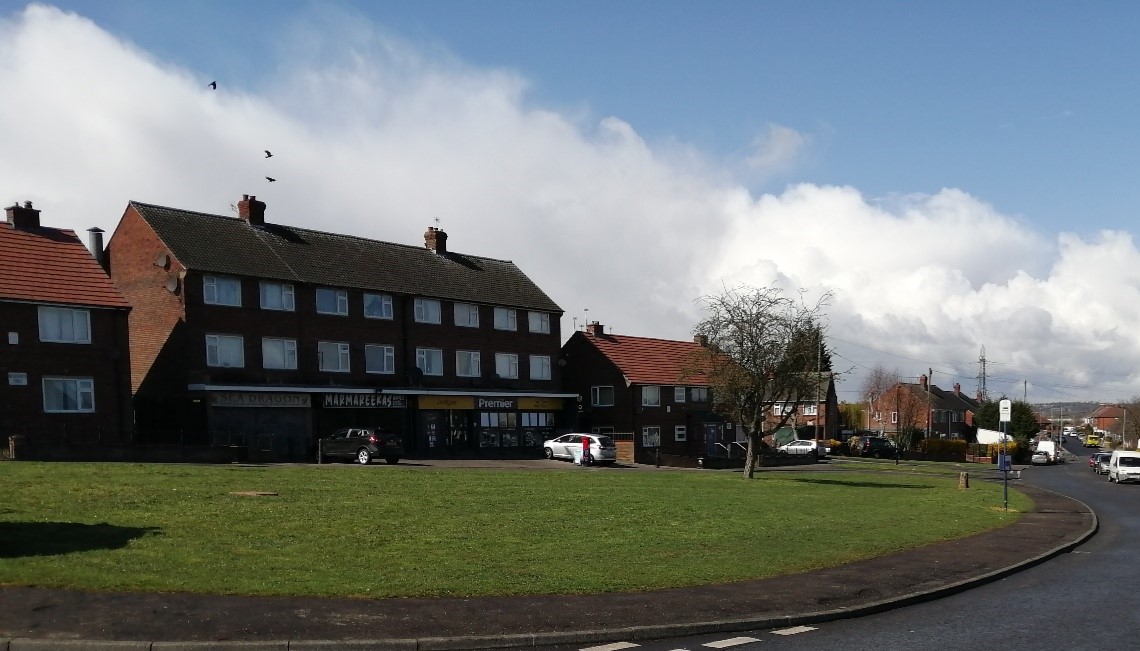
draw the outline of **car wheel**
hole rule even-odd
[[[398,464],[400,459],[397,457],[389,457],[385,459],[385,462],[390,465],[394,465]]]
[[[549,460],[553,459],[554,456],[552,448],[548,447],[547,446],[544,450],[544,454],[545,458]]]
[[[358,451],[356,458],[357,462],[362,465],[366,465],[370,463],[372,458],[371,453],[366,449],[363,448]]]
[[[872,458],[876,459],[880,459],[881,455],[880,451],[876,450],[871,453]]]

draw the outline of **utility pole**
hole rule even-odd
[[[986,375],[986,362],[984,344],[980,350],[979,365],[980,363],[980,371],[978,377],[980,398],[983,402],[987,400]]]
[[[814,422],[815,426],[815,440],[819,442],[820,438],[819,420],[820,416],[820,388],[822,356],[822,347],[823,343],[821,337],[817,342],[817,371],[815,379],[816,390],[815,393],[815,408],[816,413]]]
[[[931,393],[933,376],[932,368],[928,368],[928,374],[926,384],[926,427],[925,438],[930,438],[932,431]]]

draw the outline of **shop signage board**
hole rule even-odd
[[[281,407],[286,408],[307,408],[311,406],[310,396],[306,394],[245,392],[228,392],[226,393],[210,393],[209,398],[209,404],[214,407],[263,408]]]
[[[402,395],[367,393],[324,393],[322,406],[326,408],[405,408],[407,404],[406,396]]]

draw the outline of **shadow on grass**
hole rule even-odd
[[[126,546],[130,541],[149,535],[156,535],[160,530],[153,527],[123,527],[104,523],[92,524],[61,522],[0,522],[0,558],[56,555],[105,549],[118,549]]]
[[[827,485],[862,488],[905,489],[922,489],[927,490],[935,488],[925,484],[893,483],[866,481],[860,481],[836,479],[796,478],[791,478],[789,481]]]

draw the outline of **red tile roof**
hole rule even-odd
[[[708,378],[704,373],[682,378],[688,364],[692,364],[691,355],[702,348],[695,342],[678,341],[608,334],[596,335],[586,332],[580,333],[611,361],[631,383],[642,384],[708,386]]]
[[[1098,418],[1102,419],[1111,418],[1122,418],[1124,414],[1124,410],[1120,407],[1115,405],[1100,405],[1090,416],[1090,418]]]
[[[8,223],[0,222],[0,300],[15,300],[36,302],[123,308],[129,307],[129,303],[73,231],[45,227],[18,229]]]

